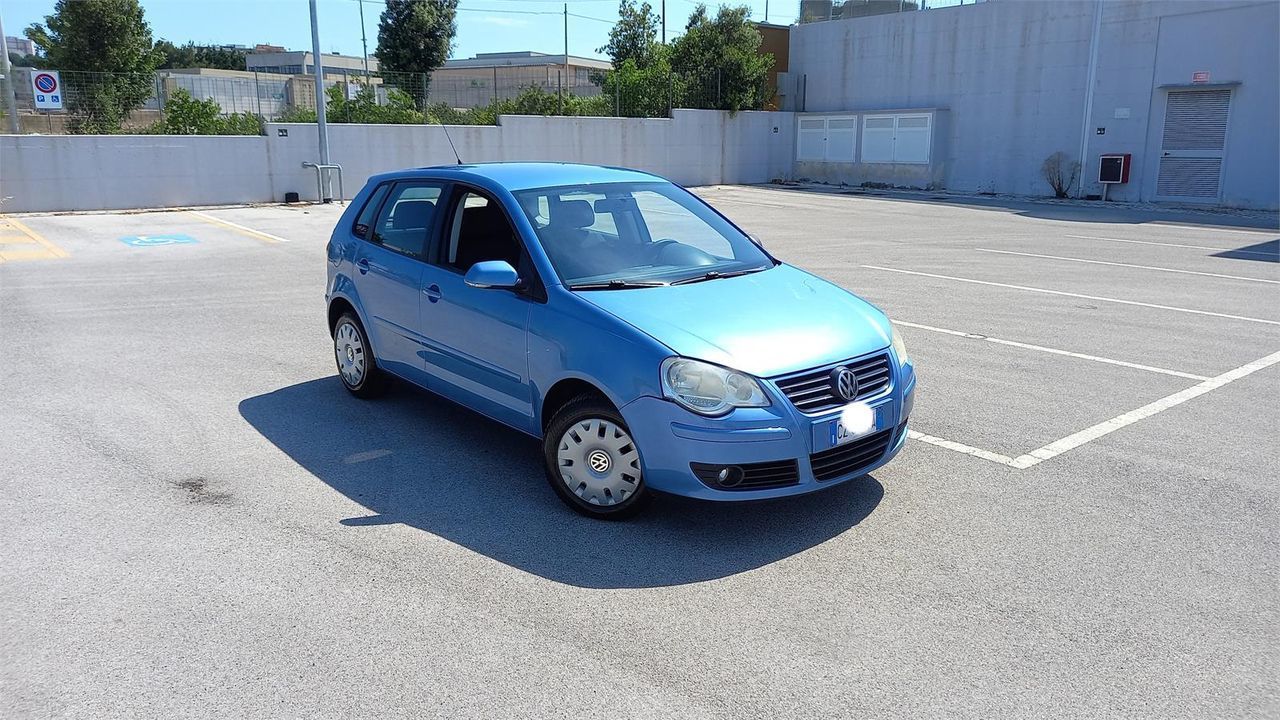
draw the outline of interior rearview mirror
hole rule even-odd
[[[517,272],[508,262],[501,260],[492,260],[475,263],[465,274],[464,281],[468,286],[484,289],[514,289],[518,287],[521,281]]]

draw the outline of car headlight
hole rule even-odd
[[[672,357],[664,360],[661,366],[661,376],[664,396],[697,413],[710,416],[723,414],[736,407],[767,407],[770,403],[759,383],[748,375],[733,370],[697,360],[679,357]]]
[[[904,366],[910,362],[910,359],[903,341],[895,326],[892,330],[891,345],[893,351],[896,356],[900,366]]]

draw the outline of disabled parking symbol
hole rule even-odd
[[[189,235],[178,233],[170,234],[128,236],[120,238],[121,242],[134,247],[151,247],[182,244],[192,244],[198,242],[195,238]]]

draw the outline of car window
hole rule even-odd
[[[497,202],[475,192],[466,192],[455,202],[450,231],[441,264],[465,273],[477,262],[492,260],[504,260],[519,270],[521,264],[520,243],[504,212]]]
[[[633,193],[638,211],[643,217],[651,237],[656,241],[672,239],[684,244],[690,245],[719,258],[733,258],[733,252],[731,242],[710,224],[699,222],[691,210],[677,203],[669,197],[650,190],[641,190]]]
[[[380,205],[390,189],[390,184],[383,184],[376,188],[362,209],[353,227],[353,233],[362,238],[368,239],[370,230]]]
[[[608,183],[533,189],[515,193],[519,205],[529,216],[540,243],[563,281],[569,285],[617,285],[616,281],[655,284],[717,278],[725,275],[758,271],[772,267],[775,262],[739,230],[692,195],[669,182]]]
[[[389,248],[414,257],[421,257],[425,250],[425,245],[441,194],[441,185],[414,182],[395,184],[381,210],[375,223],[372,241]]]

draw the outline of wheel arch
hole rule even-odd
[[[619,403],[601,388],[599,384],[589,379],[579,376],[569,376],[557,380],[542,396],[539,414],[539,429],[544,433],[559,410],[576,397],[587,395],[597,397],[620,411]]]
[[[338,320],[344,313],[349,312],[355,315],[362,325],[365,324],[359,312],[354,303],[346,297],[338,295],[333,297],[328,304],[327,319],[328,329],[332,338],[335,331],[336,325]]]

